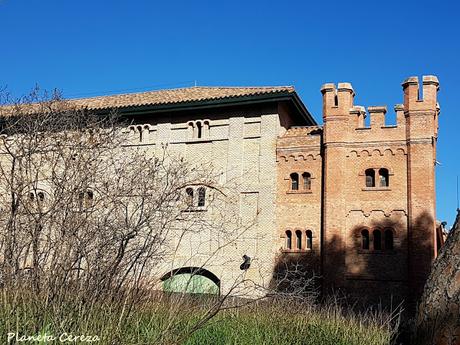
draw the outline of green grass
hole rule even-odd
[[[65,332],[75,335],[97,335],[101,340],[91,344],[175,344],[200,345],[247,344],[251,345],[268,344],[285,345],[332,344],[336,345],[347,344],[389,344],[392,334],[391,324],[383,313],[361,315],[343,312],[337,306],[319,307],[300,305],[295,302],[266,302],[251,304],[249,306],[221,311],[201,328],[189,335],[190,331],[205,314],[212,301],[195,297],[191,302],[185,298],[174,299],[168,298],[159,298],[137,306],[129,313],[122,303],[102,303],[87,305],[74,301],[46,304],[42,299],[17,295],[13,298],[4,293],[0,302],[0,343],[6,344],[8,331],[24,335],[50,334],[57,336]],[[89,344],[77,341],[72,344]],[[54,342],[42,342],[39,344],[51,344]]]
[[[301,314],[291,315],[287,313],[270,314],[261,310],[256,312],[243,312],[236,316],[230,316],[222,315],[187,340],[186,344],[273,344],[281,345],[299,344],[389,344],[391,336],[389,331],[374,325],[363,325],[355,320],[347,320],[341,317],[337,318],[331,315],[311,314]]]

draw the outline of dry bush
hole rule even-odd
[[[127,123],[114,112],[101,115],[62,100],[58,94],[42,95],[37,90],[27,97],[0,108],[0,256],[0,270],[4,306],[13,314],[19,304],[31,304],[30,312],[36,332],[43,329],[47,314],[52,316],[51,324],[60,324],[53,318],[59,315],[62,325],[70,325],[78,319],[89,317],[105,306],[120,317],[117,324],[121,326],[137,306],[153,299],[158,312],[165,314],[156,341],[180,342],[201,328],[220,311],[239,308],[260,299],[279,296],[312,302],[316,296],[311,280],[295,267],[286,269],[276,284],[268,289],[247,278],[243,269],[223,295],[209,298],[198,310],[190,307],[190,297],[185,294],[151,294],[158,286],[158,277],[167,263],[178,251],[182,241],[188,241],[192,235],[211,230],[221,239],[212,248],[203,265],[217,258],[223,249],[238,239],[254,225],[253,221],[242,223],[238,215],[238,185],[231,181],[220,183],[218,174],[209,162],[191,163],[169,151],[167,146],[153,151],[128,143],[125,130]],[[186,191],[189,186],[206,186],[208,212],[190,212],[190,198]],[[178,330],[178,321],[188,313],[195,322],[189,327]],[[280,285],[289,286],[280,293]]]

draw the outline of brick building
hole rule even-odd
[[[397,125],[388,126],[385,122],[386,107],[368,107],[370,126],[365,126],[366,109],[353,103],[354,91],[350,83],[324,84],[321,90],[323,97],[323,127],[290,127],[277,143],[278,175],[277,223],[280,235],[284,240],[285,255],[296,261],[296,256],[312,255],[311,267],[321,267],[324,289],[341,288],[354,295],[388,300],[392,297],[418,296],[421,292],[432,261],[436,255],[435,236],[435,163],[439,108],[436,99],[439,84],[435,76],[424,76],[421,88],[416,77],[412,77],[403,82],[404,103],[395,106]]]
[[[142,147],[158,154],[166,142],[170,150],[194,161],[212,161],[214,167],[221,172],[221,182],[237,181],[239,199],[234,205],[242,219],[257,218],[255,226],[217,256],[209,257],[213,241],[205,241],[203,237],[215,238],[216,234],[195,234],[180,244],[179,252],[165,262],[161,278],[166,282],[174,275],[188,274],[194,270],[225,293],[241,273],[240,267],[242,255],[251,256],[252,262],[245,276],[262,285],[269,285],[284,268],[292,264],[308,274],[320,276],[324,292],[340,289],[351,294],[377,299],[386,299],[392,296],[403,298],[419,295],[436,253],[435,212],[435,160],[439,107],[436,100],[439,82],[435,76],[424,76],[421,86],[415,76],[403,82],[404,103],[395,106],[397,124],[389,126],[385,123],[386,107],[363,107],[353,104],[354,91],[350,83],[326,84],[321,88],[323,100],[323,127],[317,124],[292,87],[256,87],[252,88],[198,87],[72,100],[76,104],[100,112],[115,108],[132,123],[125,131],[128,145]],[[203,193],[198,202],[201,211],[207,211],[203,190],[195,190],[195,195]],[[366,114],[370,114],[370,126],[365,125]]]

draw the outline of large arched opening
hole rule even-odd
[[[216,295],[220,294],[220,279],[211,272],[203,268],[195,267],[183,267],[171,271],[164,275],[161,279],[163,283],[163,291],[168,292],[202,294],[211,294]]]

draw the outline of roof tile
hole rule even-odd
[[[138,93],[125,94],[68,100],[75,105],[86,107],[90,109],[101,109],[118,108],[151,105],[163,105],[214,100],[277,93],[294,93],[295,89],[291,86],[282,86],[278,87],[193,87],[153,91]]]

